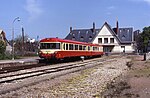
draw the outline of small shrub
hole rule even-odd
[[[131,61],[129,62],[127,62],[126,65],[130,70],[133,64]]]

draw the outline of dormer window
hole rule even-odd
[[[81,35],[80,40],[83,41],[84,39],[83,35],[82,37]]]
[[[73,35],[72,40],[75,40],[75,37]]]
[[[86,31],[86,34],[88,34],[88,31]]]
[[[89,36],[89,40],[92,40],[92,36]]]
[[[124,34],[121,38],[123,40],[127,39],[126,38]]]

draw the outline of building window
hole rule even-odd
[[[110,43],[114,43],[114,38],[110,38]]]
[[[88,31],[86,31],[86,34],[88,34]]]
[[[82,37],[81,35],[80,40],[83,41],[84,39],[83,35]]]
[[[73,35],[72,40],[75,40],[75,37]]]
[[[126,38],[124,34],[121,38],[123,39],[121,40],[125,40]]]
[[[102,38],[98,38],[98,43],[102,43]]]
[[[108,38],[104,38],[104,43],[108,43]]]
[[[92,40],[92,36],[89,36],[89,40]]]

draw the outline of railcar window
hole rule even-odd
[[[79,50],[82,50],[82,45],[79,45]]]
[[[60,49],[60,43],[41,43],[40,45],[40,49]]]
[[[95,51],[98,51],[98,47],[93,47],[94,52]]]
[[[88,46],[88,50],[90,50],[90,46]]]
[[[73,44],[69,44],[69,50],[73,50]]]
[[[66,44],[66,50],[68,50],[68,44]]]
[[[86,46],[83,46],[83,50],[86,50]]]
[[[75,45],[75,50],[78,50],[78,45]]]
[[[93,47],[93,51],[96,51],[96,47]]]
[[[61,44],[63,45],[63,50],[65,50],[65,44]]]

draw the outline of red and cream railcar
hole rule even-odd
[[[83,56],[86,57],[99,56],[103,55],[103,47],[97,44],[93,44],[82,42],[74,41],[70,40],[66,40],[57,38],[45,38],[40,41],[39,49],[39,53],[38,53],[40,58],[49,59],[61,59],[73,57],[79,57]]]

